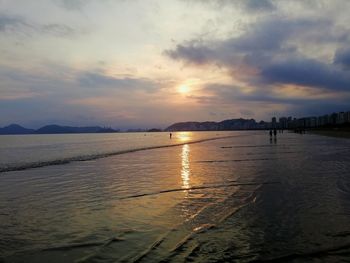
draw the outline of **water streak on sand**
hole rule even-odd
[[[280,184],[280,182],[245,182],[247,183],[241,182],[236,182],[232,183],[228,183],[215,185],[205,186],[194,186],[186,189],[182,188],[169,189],[161,191],[134,195],[118,198],[122,200],[125,199],[137,198],[145,196],[157,195],[162,194],[174,192],[186,191],[195,190],[205,189],[216,188],[228,187],[239,186],[260,185],[276,184]]]
[[[62,251],[69,250],[79,248],[89,247],[106,246],[107,246],[113,242],[117,242],[122,241],[124,240],[122,239],[114,237],[107,240],[100,242],[83,243],[71,244],[63,246],[53,247],[43,249],[42,251],[51,251],[64,250]]]

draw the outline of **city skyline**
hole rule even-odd
[[[349,110],[350,88],[350,19],[347,12],[350,6],[348,1],[278,1],[260,0],[234,1],[196,0],[161,1],[97,1],[65,0],[15,1],[1,0],[0,5],[0,47],[2,54],[0,61],[0,104],[1,108],[0,127],[14,122],[33,129],[52,123],[77,126],[106,125],[114,128],[165,127],[176,122],[192,120],[203,121],[208,120],[217,121],[234,118],[243,118],[269,121],[272,116],[316,116]]]
[[[107,126],[99,127],[101,126],[68,126],[56,124],[47,124],[37,129],[33,129],[29,127],[24,127],[18,124],[12,123],[3,127],[0,126],[0,134],[48,134],[71,133],[102,133],[125,132],[150,132],[173,131],[190,131],[243,130],[256,130],[285,129],[290,130],[319,128],[324,129],[337,128],[341,127],[346,129],[350,123],[350,111],[342,111],[329,113],[319,116],[305,116],[298,118],[291,116],[275,116],[271,117],[271,121],[237,118],[218,121],[185,121],[173,123],[166,127],[128,128],[121,129],[119,128]]]

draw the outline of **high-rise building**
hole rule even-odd
[[[276,117],[273,117],[272,120],[272,127],[273,129],[277,128],[277,121]]]
[[[283,117],[279,118],[279,128],[282,129],[286,129],[287,127],[287,118],[286,117]]]

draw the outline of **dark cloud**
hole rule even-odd
[[[256,13],[269,12],[276,10],[276,6],[269,0],[215,0],[184,0],[182,1],[193,3],[198,3],[206,5],[209,5],[216,8],[228,8],[226,7],[238,8],[246,12],[252,13]]]
[[[31,28],[31,27],[23,18],[16,16],[11,16],[3,14],[0,14],[0,32],[6,32],[10,33],[15,31],[19,29],[20,28]]]
[[[318,39],[319,35],[324,35],[336,26],[332,24],[330,20],[326,19],[322,20],[306,19],[286,19],[279,17],[274,17],[263,20],[253,25],[241,36],[224,40],[207,42],[193,40],[181,45],[177,45],[175,49],[166,51],[165,54],[173,59],[180,60],[196,64],[211,64],[223,66],[229,69],[236,78],[246,81],[248,85],[256,87],[265,87],[272,84],[292,84],[324,89],[335,90],[350,91],[350,77],[348,73],[335,64],[339,64],[347,68],[350,64],[350,54],[349,50],[342,50],[337,52],[333,63],[325,62],[315,59],[308,58],[300,50],[300,43],[306,40],[312,43],[312,38]],[[239,71],[241,75],[237,76],[236,71],[242,69],[242,66],[246,68],[253,68],[257,74],[251,76],[243,70]],[[331,34],[328,40],[329,43],[338,43],[339,39]],[[313,32],[312,37],[308,32]]]
[[[319,21],[315,21],[311,19],[304,19],[292,20],[279,17],[275,17],[260,21],[250,26],[245,33],[240,36],[217,41],[214,40],[205,42],[200,39],[188,41],[182,44],[178,44],[174,50],[167,50],[163,53],[176,60],[180,60],[196,64],[202,64],[211,63],[223,66],[234,67],[244,62],[250,65],[258,66],[267,63],[277,57],[291,57],[295,56],[297,52],[297,47],[292,42],[302,35],[306,36],[310,39],[308,32],[319,31],[321,27],[323,31],[329,29],[330,21],[326,20]],[[324,34],[324,31],[318,34]]]
[[[173,59],[177,60],[184,59],[192,63],[199,64],[203,64],[207,63],[215,58],[215,54],[213,50],[208,47],[201,44],[202,43],[190,42],[192,43],[188,43],[185,45],[177,45],[176,49],[174,50],[166,50],[163,54],[167,55]]]
[[[246,10],[252,12],[259,12],[264,11],[264,12],[268,11],[272,11],[276,9],[276,7],[268,0],[247,0],[243,2],[244,5]]]
[[[334,63],[339,65],[343,67],[345,69],[350,70],[350,48],[344,48],[342,49],[338,49],[335,54],[334,59]]]
[[[261,78],[265,81],[271,84],[275,83],[290,84],[294,84],[302,86],[306,86],[334,90],[339,90],[350,91],[350,74],[333,66],[334,65],[320,62],[315,60],[302,58],[298,59],[291,58],[288,60],[264,66],[261,72]]]

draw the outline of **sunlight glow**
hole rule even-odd
[[[185,85],[182,85],[178,87],[178,92],[182,94],[187,94],[191,91],[190,90],[189,86]]]

